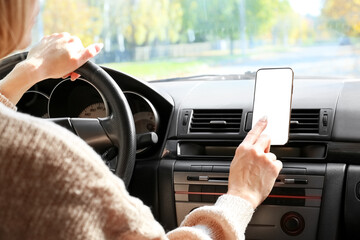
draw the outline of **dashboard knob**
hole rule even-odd
[[[281,219],[281,227],[282,229],[287,235],[294,236],[298,235],[302,233],[305,227],[305,223],[304,219],[299,213],[295,212],[286,212]]]

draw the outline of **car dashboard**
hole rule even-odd
[[[230,163],[236,149],[251,128],[253,99],[255,82],[253,78],[244,79],[208,77],[160,80],[147,83],[110,68],[104,68],[114,79],[125,94],[132,110],[137,133],[155,132],[160,140],[155,144],[138,150],[134,173],[129,188],[131,194],[138,197],[150,207],[156,219],[168,230],[176,228],[188,213],[201,206],[214,204],[219,196],[226,193]],[[343,79],[299,78],[295,77],[293,94],[289,142],[283,146],[272,146],[271,150],[283,163],[283,168],[268,198],[257,209],[246,231],[246,239],[342,239],[360,235],[358,216],[360,212],[360,105],[358,98],[360,91],[360,81]],[[18,106],[19,110],[42,118],[73,117],[106,117],[111,110],[107,106],[106,102],[93,86],[81,79],[74,81],[59,79],[52,79],[37,84],[25,94]]]

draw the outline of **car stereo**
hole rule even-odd
[[[268,197],[256,210],[251,221],[248,226],[246,232],[246,239],[316,239],[317,227],[319,219],[321,202],[326,168],[325,164],[284,163],[283,169],[276,181],[273,189]],[[204,205],[211,205],[215,203],[218,197],[227,192],[228,176],[230,166],[222,164],[218,165],[207,161],[207,163],[190,161],[176,161],[174,168],[173,181],[177,222],[178,226],[186,215],[193,210]]]

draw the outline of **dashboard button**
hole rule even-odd
[[[213,166],[203,166],[201,167],[202,171],[203,172],[211,172],[213,168]]]
[[[187,125],[189,119],[189,115],[187,114],[185,114],[183,118],[183,120],[182,125],[185,126]]]
[[[252,119],[253,115],[252,117],[253,113],[252,112],[248,112],[247,114],[245,127],[245,131],[247,132],[251,130],[252,126]]]
[[[304,219],[299,213],[295,212],[289,212],[285,214],[284,214],[281,220],[281,227],[283,231],[284,232],[288,235],[292,236],[296,236],[302,233],[305,227],[305,221]]]
[[[201,166],[193,165],[190,167],[190,171],[193,172],[201,172]]]
[[[295,217],[293,217],[289,219],[285,222],[285,225],[286,229],[290,230],[291,231],[295,231],[299,228],[300,224],[299,219]]]
[[[283,184],[308,184],[308,180],[306,179],[293,179],[285,178],[283,182],[285,183]]]
[[[227,173],[229,172],[230,166],[214,166],[213,169],[214,172],[218,172],[225,173],[223,172]]]
[[[322,121],[323,119],[323,126],[327,126],[328,124],[328,115],[326,114],[324,114],[323,117]]]

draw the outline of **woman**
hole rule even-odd
[[[97,54],[102,48],[102,44],[93,44],[85,49],[79,39],[67,33],[61,33],[45,37],[29,53],[27,59],[17,65],[0,83],[0,239],[188,239],[244,239],[244,232],[254,210],[268,195],[282,166],[274,154],[269,153],[270,139],[261,134],[267,123],[266,118],[260,120],[237,149],[230,170],[228,192],[219,198],[215,205],[196,209],[186,217],[180,227],[166,234],[160,224],[155,221],[149,209],[139,200],[130,196],[126,191],[123,182],[110,172],[96,153],[80,139],[61,127],[43,120],[13,111],[15,105],[24,93],[34,84],[45,79],[71,76],[72,81],[78,77],[73,71]],[[38,0],[0,0],[0,17],[2,24],[0,28],[0,59],[15,50],[22,49],[30,43],[30,31],[38,11]]]

